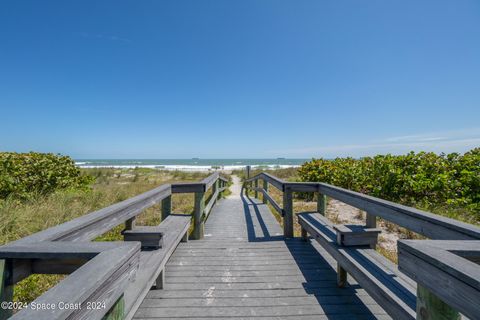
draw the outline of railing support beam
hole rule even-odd
[[[348,276],[348,274],[346,270],[337,262],[337,286],[341,288],[343,288],[347,286],[348,284],[347,280]]]
[[[286,186],[283,192],[283,221],[284,233],[284,237],[289,238],[290,238],[294,237],[293,210],[293,192],[287,187]]]
[[[6,260],[0,260],[0,302],[13,302],[13,286],[10,282],[11,272],[10,263]],[[0,310],[0,320],[4,320],[9,318],[12,314],[13,310],[6,308],[1,307]]]
[[[133,230],[135,227],[136,221],[136,217],[132,217],[134,218],[131,218],[125,221],[125,230]]]
[[[268,181],[264,179],[263,180],[263,189],[264,189],[267,194],[268,192]],[[268,199],[263,195],[262,197],[262,201],[264,204],[268,204]]]
[[[319,193],[317,193],[317,210],[320,214],[324,216],[326,215],[327,205],[327,199],[326,195]]]
[[[161,209],[162,221],[166,219],[171,213],[172,205],[172,196],[170,195],[161,201]]]
[[[366,215],[366,227],[371,228],[376,228],[377,226],[377,217],[374,215],[367,212]],[[370,246],[373,249],[377,248],[376,247],[376,245],[374,244]]]
[[[259,184],[258,179],[256,179],[254,183],[255,191],[254,195],[257,200],[258,198],[258,192],[256,188],[258,188]]]
[[[203,215],[205,208],[205,192],[199,192],[195,193],[194,216],[194,222],[193,239],[197,240],[205,238],[204,237],[204,226]]]
[[[441,300],[426,288],[419,284],[417,284],[417,293],[416,320],[457,320],[461,319],[459,312],[457,311]]]

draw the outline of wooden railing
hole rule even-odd
[[[129,280],[133,278],[139,265],[140,247],[139,242],[89,242],[124,222],[126,231],[135,227],[135,218],[146,209],[161,202],[162,210],[162,220],[171,214],[171,197],[173,193],[195,193],[195,201],[193,220],[194,229],[191,236],[194,240],[203,238],[204,223],[221,192],[225,190],[228,181],[216,172],[198,183],[184,183],[166,184],[129,199],[10,243],[0,247],[0,302],[4,302],[0,311],[0,319],[11,317],[13,285],[32,274],[71,274],[38,298],[27,308],[20,302],[15,305],[16,309],[22,309],[11,318],[18,319],[102,319],[105,315],[110,313],[123,294]],[[212,195],[207,205],[205,195],[212,187]],[[103,305],[93,305],[95,301],[101,301]],[[63,304],[63,308],[59,308],[59,304]]]
[[[255,197],[262,193],[264,203],[268,203],[283,217],[284,235],[288,239],[294,236],[293,192],[315,193],[317,197],[317,210],[321,215],[326,215],[327,196],[367,212],[365,225],[370,228],[376,228],[378,217],[433,240],[412,240],[398,241],[399,269],[408,275],[418,283],[417,298],[417,319],[426,319],[421,317],[421,313],[426,310],[435,315],[437,311],[443,313],[450,312],[454,315],[458,315],[458,311],[473,319],[479,319],[480,309],[480,234],[479,227],[427,212],[331,185],[318,182],[288,182],[263,172],[244,181],[244,188],[255,191]],[[283,207],[276,203],[269,193],[269,184],[283,193]]]

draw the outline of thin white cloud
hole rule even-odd
[[[90,38],[103,39],[111,41],[115,41],[129,43],[131,42],[131,40],[127,38],[122,37],[115,35],[101,34],[103,33],[96,34],[92,34],[85,32],[79,32],[78,35],[85,38]]]
[[[320,146],[314,146],[298,148],[286,150],[272,150],[271,154],[280,154],[291,157],[326,157],[349,156],[358,157],[370,155],[390,153],[395,154],[405,153],[411,151],[430,151],[439,153],[442,152],[464,152],[476,147],[480,147],[480,128],[474,128],[472,129],[440,132],[425,134],[408,135],[397,137],[392,137],[360,144],[351,144]]]

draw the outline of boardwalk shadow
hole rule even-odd
[[[357,294],[361,287],[355,284],[345,288],[338,288],[336,285],[336,270],[322,254],[328,255],[326,252],[320,252],[314,247],[312,243],[303,241],[297,238],[284,241],[302,274],[305,279],[303,286],[305,291],[309,294],[314,295],[322,309],[324,310],[328,319],[337,319],[345,317],[349,317],[353,319],[359,317],[363,319],[378,319],[367,307]]]
[[[359,297],[357,294],[361,286],[355,285],[351,285],[346,288],[337,288],[336,283],[336,270],[326,259],[327,253],[322,251],[321,249],[317,250],[312,243],[303,241],[299,239],[293,239],[285,240],[283,235],[277,235],[281,231],[277,222],[270,211],[265,205],[254,198],[250,198],[242,193],[241,196],[247,229],[248,239],[249,242],[283,241],[285,244],[299,269],[304,279],[302,284],[305,292],[314,296],[317,301],[319,306],[324,310],[327,319],[331,319],[335,320],[347,318],[376,319],[376,317]]]
[[[242,191],[241,196],[243,206],[247,230],[248,241],[251,242],[274,241],[283,241],[284,239],[282,235],[272,235],[272,233],[279,233],[272,230],[273,226],[270,226],[270,229],[261,212],[259,206],[266,206],[263,204],[259,204],[253,199],[249,197],[244,195]],[[261,230],[256,231],[255,225],[259,226]],[[275,227],[279,227],[276,224]],[[257,220],[258,224],[255,223]]]

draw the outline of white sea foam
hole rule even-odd
[[[82,168],[118,168],[123,169],[146,168],[174,171],[188,171],[192,172],[197,171],[203,172],[208,171],[222,171],[241,170],[245,168],[245,165],[226,165],[222,166],[216,165],[144,165],[140,164],[136,165],[113,165],[109,164],[93,165],[87,164],[83,162],[76,162],[76,165]],[[252,169],[258,168],[279,169],[297,167],[300,165],[261,165],[251,165]]]

